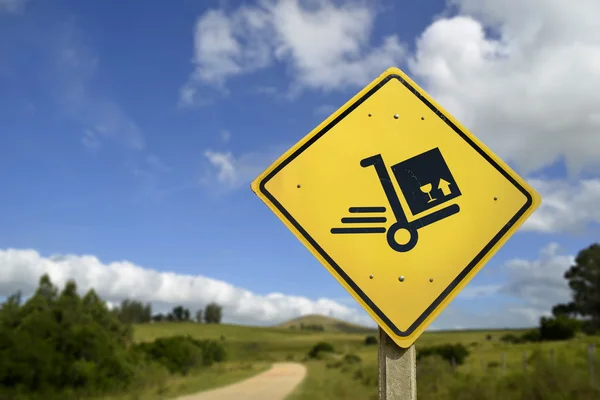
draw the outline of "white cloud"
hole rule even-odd
[[[197,67],[195,77],[201,81],[221,84],[230,76],[239,74],[243,71],[249,71],[266,66],[270,61],[271,54],[266,43],[267,14],[259,8],[242,7],[230,17],[220,10],[209,10],[197,20],[195,34],[195,60]],[[239,41],[240,37],[244,37],[249,43],[242,45]]]
[[[207,170],[201,181],[205,186],[209,186],[213,188],[217,187],[225,191],[236,189],[248,184],[269,166],[285,149],[283,146],[273,146],[262,151],[256,152],[247,152],[236,156],[230,151],[219,152],[208,149],[203,153],[210,164],[210,169]]]
[[[305,89],[333,90],[348,86],[359,87],[377,76],[386,68],[399,63],[406,54],[396,35],[384,37],[379,45],[370,42],[375,15],[375,8],[366,2],[352,1],[341,4],[332,0],[320,0],[307,4],[298,0],[264,0],[253,6],[241,6],[229,14],[222,10],[210,10],[201,15],[197,21],[194,39],[194,71],[180,93],[180,104],[190,105],[195,102],[198,87],[205,85],[214,86],[224,91],[227,79],[268,67],[277,62],[286,66],[293,80],[291,93],[296,94]]]
[[[124,112],[116,100],[107,95],[92,89],[92,84],[97,71],[98,60],[93,51],[82,43],[79,38],[79,32],[76,27],[66,25],[54,46],[54,62],[55,72],[56,98],[59,102],[62,117],[82,125],[82,144],[88,148],[98,149],[107,140],[133,150],[143,150],[145,146],[145,140],[140,128],[134,120]]]
[[[534,327],[539,325],[539,319],[542,314],[539,309],[533,309],[522,306],[506,306],[502,308],[496,307],[488,310],[475,312],[452,304],[446,309],[445,309],[434,323],[434,330],[476,329],[504,329],[527,328]]]
[[[502,288],[502,284],[489,284],[485,285],[467,286],[458,294],[457,298],[466,299],[472,299],[489,296],[495,294]]]
[[[93,287],[110,306],[116,304],[126,297],[153,303],[155,310],[163,311],[180,304],[193,309],[202,307],[213,300],[223,305],[225,320],[229,322],[253,324],[272,324],[302,315],[315,314],[327,315],[351,322],[374,326],[373,320],[350,299],[333,299],[323,298],[315,300],[300,296],[292,296],[279,293],[260,295],[225,282],[198,275],[190,275],[152,270],[127,261],[104,263],[95,256],[66,254],[44,257],[34,250],[7,249],[0,251],[0,296],[6,296],[20,289],[25,296],[33,292],[41,275],[47,272],[55,284],[61,286],[69,279],[75,279],[81,294]],[[552,306],[569,300],[569,290],[563,275],[574,261],[574,256],[562,254],[558,244],[551,243],[540,251],[540,257],[534,260],[512,259],[504,264],[508,279],[504,283],[469,286],[462,291],[457,300],[485,301],[499,294],[511,297],[515,302],[492,306],[483,313],[472,312],[455,302],[448,307],[435,322],[435,329],[479,328],[496,327],[496,328],[533,326],[537,324],[540,316],[549,314]]]
[[[98,150],[108,143],[115,144],[134,151],[139,151],[145,149],[145,140],[141,129],[136,122],[123,108],[114,96],[106,89],[106,85],[98,85],[97,78],[99,62],[96,52],[85,44],[85,33],[69,18],[50,18],[42,25],[18,25],[11,37],[11,44],[14,52],[3,59],[7,70],[17,70],[22,67],[14,61],[19,60],[17,52],[29,54],[37,60],[28,66],[28,73],[32,81],[36,82],[34,94],[30,92],[28,87],[20,88],[27,97],[36,96],[43,99],[47,97],[50,102],[38,101],[36,106],[48,109],[42,110],[60,121],[79,128],[80,132],[79,140],[84,147]]]
[[[256,90],[257,93],[268,95],[272,95],[276,94],[278,90],[276,87],[272,86],[258,86]]]
[[[113,310],[114,309],[120,305],[120,302],[116,301],[105,301],[105,303],[107,307],[109,310]]]
[[[475,300],[491,305],[485,312],[472,312],[466,307],[453,303],[443,312],[435,323],[437,328],[456,329],[456,324],[469,328],[507,328],[537,326],[540,317],[551,314],[551,310],[554,305],[570,301],[570,291],[564,273],[574,262],[574,256],[561,253],[561,247],[556,243],[551,243],[540,250],[538,259],[531,260],[516,258],[508,261],[501,267],[506,276],[506,281],[499,283],[480,285],[469,285],[457,296],[456,300]],[[492,299],[500,300],[498,296],[503,296],[500,304]]]
[[[152,169],[159,172],[167,172],[171,171],[171,167],[168,165],[156,155],[150,153],[146,155],[145,160],[146,164]]]
[[[17,13],[23,10],[28,0],[0,0],[0,11],[4,11],[12,13]]]
[[[526,302],[525,308],[539,310],[539,315],[550,312],[553,305],[568,301],[570,297],[570,292],[564,273],[575,261],[575,256],[562,254],[559,243],[551,243],[540,251],[540,257],[536,260],[515,259],[508,261],[505,265],[510,280],[503,287],[500,292],[514,296]]]
[[[91,150],[101,149],[101,142],[99,138],[97,136],[94,130],[90,129],[84,129],[83,134],[81,140],[82,145],[87,148]]]
[[[314,110],[315,115],[323,117],[324,116],[328,116],[332,114],[337,109],[335,106],[328,104],[324,104],[319,106]]]
[[[81,142],[86,148],[99,148],[106,139],[133,150],[143,150],[145,147],[145,139],[138,125],[128,116],[124,113],[117,103],[111,100],[105,100],[93,99],[86,93],[80,93],[75,96],[68,99],[69,109],[65,112],[84,126]]]
[[[522,230],[546,233],[568,232],[577,233],[582,231],[591,223],[600,224],[600,179],[586,179],[575,182],[570,182],[558,180],[545,180],[533,179],[529,181],[542,196],[542,205],[523,225]]]
[[[217,170],[217,180],[221,183],[229,185],[235,185],[238,180],[239,168],[235,165],[236,163],[231,152],[224,153],[222,152],[215,152],[211,150],[206,150],[204,154],[209,161]]]
[[[349,2],[338,6],[332,1],[319,1],[319,7],[311,10],[302,7],[299,1],[280,1],[271,10],[276,36],[275,54],[278,59],[289,62],[298,89],[304,88],[332,90],[349,85],[356,86],[366,83],[377,76],[386,68],[397,63],[404,55],[404,49],[400,44],[397,35],[384,37],[380,46],[372,46],[369,42],[375,16],[374,7],[367,3]]]
[[[42,98],[35,104],[36,113],[47,114],[58,121],[62,130],[68,131],[75,129],[79,131],[80,137],[73,135],[85,149],[96,152],[110,146],[119,147],[126,150],[123,154],[124,162],[132,173],[146,181],[154,180],[153,173],[164,172],[170,168],[156,155],[148,151],[144,135],[140,127],[107,88],[110,85],[98,85],[98,74],[99,60],[96,52],[85,43],[85,33],[71,18],[54,18],[50,16],[43,25],[16,24],[15,32],[11,37],[11,53],[3,61],[8,71],[20,69],[18,53],[29,54],[37,60],[28,66],[27,75],[35,85],[24,86],[20,89],[28,99],[33,95]],[[30,93],[31,87],[35,87],[34,93]]]
[[[600,166],[598,151],[600,147],[600,113],[597,94],[600,90],[600,31],[597,24],[600,19],[600,2],[593,0],[581,0],[574,8],[571,3],[557,0],[533,0],[525,2],[518,0],[454,0],[461,11],[457,17],[438,19],[429,26],[418,39],[416,53],[409,63],[412,74],[424,84],[432,96],[502,156],[514,162],[525,173],[564,159],[572,176],[585,169],[593,170]]]
[[[227,143],[230,141],[231,137],[231,132],[228,130],[223,130],[220,132],[220,136],[221,140],[225,143]]]
[[[325,298],[314,300],[299,296],[290,296],[279,293],[260,295],[225,282],[198,275],[187,275],[170,272],[161,272],[139,266],[127,261],[121,261],[105,264],[96,257],[89,255],[55,255],[44,257],[34,250],[0,249],[0,295],[6,296],[20,290],[26,295],[31,294],[35,288],[41,275],[47,273],[56,285],[62,287],[68,279],[73,279],[77,282],[80,294],[93,287],[104,300],[113,305],[125,298],[134,298],[141,301],[150,302],[164,309],[180,304],[193,309],[200,308],[213,301],[223,305],[224,322],[229,322],[258,324],[272,324],[302,315],[313,314],[327,315],[352,322],[372,325],[374,321],[363,312],[355,308],[345,306],[333,300]]]
[[[177,191],[177,187],[161,189],[158,186],[159,178],[164,175],[172,171],[171,167],[156,155],[148,152],[143,158],[134,163],[125,163],[133,175],[138,178],[139,182],[143,184],[141,187],[141,194],[147,201],[147,196],[152,195],[160,197],[161,195],[172,191],[173,189]]]
[[[57,22],[50,19],[48,28],[34,30],[31,35],[34,39],[16,38],[31,52],[40,57],[40,68],[36,70],[43,85],[41,89],[48,92],[52,101],[48,104],[50,114],[57,117],[60,121],[79,128],[81,133],[79,140],[83,147],[92,151],[98,151],[110,145],[125,149],[126,164],[132,173],[147,182],[156,180],[154,174],[169,171],[170,167],[155,154],[151,153],[148,149],[143,131],[136,121],[132,118],[112,94],[98,85],[97,78],[99,60],[95,51],[85,44],[85,34],[76,24],[69,20]]]

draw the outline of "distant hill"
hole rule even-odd
[[[293,319],[278,325],[275,327],[302,330],[303,326],[305,330],[321,330],[317,327],[322,327],[322,331],[329,332],[345,333],[376,334],[378,329],[350,323],[334,318],[321,315],[307,315]]]

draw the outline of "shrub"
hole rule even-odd
[[[426,347],[417,350],[417,360],[434,355],[440,356],[441,358],[450,363],[454,362],[458,365],[463,364],[465,359],[469,354],[469,350],[461,343],[453,344],[445,344],[436,346]]]
[[[323,331],[325,330],[323,325],[317,324],[308,324],[306,325],[302,324],[301,328],[302,330],[315,331]]]
[[[334,352],[334,348],[330,343],[324,342],[320,342],[313,346],[313,347],[308,354],[309,359],[310,358],[319,358],[321,352],[322,353],[329,353]]]
[[[363,360],[357,355],[351,353],[346,355],[341,359],[328,362],[326,365],[327,368],[338,368],[342,367],[342,372],[345,372],[350,369],[351,366],[358,364]]]
[[[501,341],[514,344],[523,343],[524,341],[524,339],[523,338],[511,333],[510,333],[503,335],[500,339]]]
[[[376,337],[371,335],[365,338],[365,345],[376,345],[378,342]]]
[[[211,365],[215,362],[222,362],[225,358],[225,349],[219,342],[207,340],[200,341],[187,336],[174,336],[172,337],[157,338],[154,342],[146,343],[141,343],[135,346],[136,351],[143,353],[150,360],[155,361],[164,366],[172,373],[186,374],[192,369],[203,365],[206,366]]]
[[[588,321],[583,321],[581,324],[581,330],[584,334],[589,335],[596,335],[600,331],[598,327],[598,324],[593,321],[587,320]]]
[[[353,378],[356,380],[360,381],[363,385],[368,386],[377,386],[378,382],[378,369],[367,366],[364,366],[357,369],[354,373]]]
[[[251,342],[244,345],[244,349],[245,349],[249,351],[255,351],[257,352],[261,350],[261,346],[259,343],[255,342]]]
[[[453,368],[447,361],[442,359],[439,355],[431,355],[419,361],[417,368],[417,377],[418,381],[417,388],[417,399],[421,400],[430,399],[454,399],[467,400],[466,398],[457,396],[451,398],[448,394],[448,390],[458,375],[453,372]]]
[[[500,339],[501,341],[514,344],[520,344],[530,342],[538,342],[542,340],[541,333],[539,328],[535,328],[528,330],[519,336],[515,335],[517,334],[510,333],[503,335]]]
[[[521,342],[537,342],[542,340],[540,330],[539,328],[535,328],[537,329],[532,329],[527,331],[521,335]]]
[[[492,335],[491,334],[487,334],[486,337],[486,338],[488,341],[492,340]]]
[[[146,343],[142,343],[136,346],[136,349],[142,352],[151,360],[155,361],[164,366],[172,373],[177,373],[186,374],[191,369],[201,364],[203,354],[201,349],[190,341],[182,337],[157,338],[154,342]]]
[[[218,363],[224,361],[226,358],[226,352],[224,346],[217,342],[218,341],[206,340],[200,341],[195,339],[191,339],[195,345],[203,350],[203,365],[210,365],[214,363],[214,362]]]
[[[540,336],[542,340],[567,340],[572,338],[575,336],[578,326],[578,322],[566,316],[560,316],[553,318],[542,317],[540,323]]]
[[[349,364],[353,364],[360,363],[362,360],[358,355],[350,353],[351,354],[346,354],[343,359],[344,363]]]

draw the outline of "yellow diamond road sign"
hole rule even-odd
[[[400,70],[391,67],[280,157],[252,183],[252,189],[376,321],[383,330],[401,347],[409,347],[541,203],[540,196],[519,176]]]

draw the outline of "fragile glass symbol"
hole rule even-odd
[[[447,196],[451,194],[450,183],[443,179],[439,179],[438,189],[442,191],[442,196]],[[437,198],[432,197],[431,192],[433,189],[433,185],[430,183],[420,186],[420,190],[424,193],[428,195],[429,200],[426,202],[429,203],[433,202],[437,200]]]
[[[429,184],[426,184],[420,187],[420,190],[428,195],[429,197],[428,203],[430,203],[436,200],[436,199],[431,196],[431,193],[433,186],[430,182]]]
[[[418,241],[418,230],[460,212],[459,204],[453,204],[409,222],[402,206],[384,162],[382,156],[378,154],[361,160],[360,165],[364,168],[372,166],[374,167],[389,204],[396,220],[387,230],[387,242],[392,249],[398,252],[407,252],[414,248]],[[437,189],[441,191],[443,200],[440,204],[461,194],[457,188],[454,194],[449,188],[451,184],[455,184],[439,150],[437,148],[392,167],[397,172],[399,167],[404,163],[412,163],[416,165],[425,161],[431,161],[432,168],[427,168],[427,173],[444,174],[451,182],[443,178],[439,178]],[[356,227],[354,228],[331,228],[331,234],[386,233],[386,227]],[[411,207],[418,207],[425,210],[425,204],[436,202],[439,198],[434,198],[431,193],[434,187],[432,183],[415,186],[428,197],[427,201],[413,198]],[[342,223],[384,223],[388,221],[385,217],[353,217],[349,218],[342,218]],[[381,213],[386,211],[386,207],[352,207],[348,210],[352,213]],[[399,243],[395,235],[400,231],[406,231],[409,239],[404,243]],[[403,191],[407,190],[407,182],[413,185],[414,177],[409,181],[398,182]],[[414,171],[406,170],[411,176],[415,177]],[[427,208],[434,207],[438,204],[430,204]],[[399,174],[395,173],[398,180]]]

